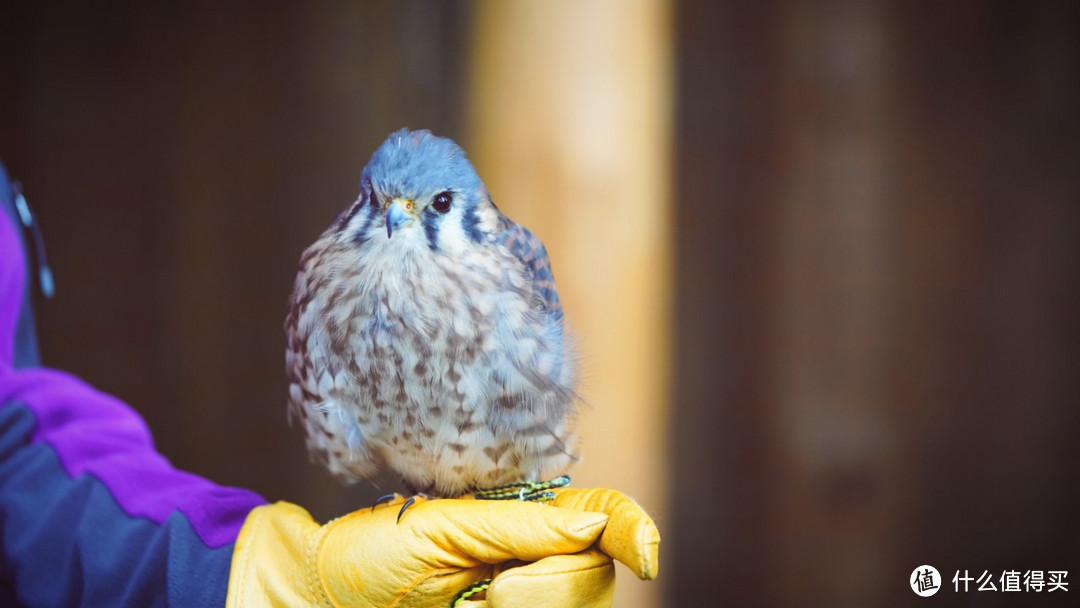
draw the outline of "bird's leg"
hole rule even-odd
[[[474,491],[474,498],[485,500],[517,500],[531,502],[547,502],[554,499],[554,493],[550,490],[563,487],[570,483],[570,476],[562,475],[551,480],[538,482],[522,482],[509,484],[495,488]]]

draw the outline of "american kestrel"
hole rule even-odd
[[[286,319],[290,417],[301,422],[310,454],[339,478],[352,483],[385,468],[399,473],[410,490],[438,496],[456,496],[471,491],[545,479],[562,474],[578,459],[577,440],[570,428],[575,407],[575,361],[563,324],[563,312],[544,245],[530,231],[501,214],[459,145],[426,131],[395,131],[374,153],[361,175],[359,196],[302,255]]]

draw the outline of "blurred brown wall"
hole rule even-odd
[[[682,3],[678,8],[677,247],[677,360],[673,510],[671,605],[904,605],[917,599],[905,581],[915,567],[928,563],[941,570],[948,587],[932,600],[953,605],[1029,605],[1033,595],[955,594],[950,580],[956,571],[1054,569],[1077,570],[1078,561],[1078,334],[1080,238],[1080,48],[1078,12],[1074,3],[898,2]]]
[[[54,301],[39,302],[40,339],[45,363],[74,372],[134,405],[151,425],[159,449],[177,465],[225,484],[249,487],[271,498],[298,501],[322,519],[336,516],[383,493],[367,485],[345,490],[307,460],[300,433],[284,424],[283,318],[299,254],[357,194],[360,170],[387,133],[408,124],[460,138],[467,17],[460,3],[186,3],[158,5],[129,2],[108,4],[26,3],[2,8],[3,93],[0,97],[0,154],[40,215],[58,290]]]

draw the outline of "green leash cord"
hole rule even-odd
[[[479,490],[474,493],[475,499],[488,500],[518,500],[532,502],[546,502],[554,499],[554,494],[550,490],[566,486],[570,483],[570,476],[563,475],[548,481],[516,483],[485,490]]]
[[[457,595],[451,603],[451,608],[458,608],[460,605],[473,596],[487,590],[491,583],[492,579],[484,579],[471,585]]]
[[[554,499],[555,495],[551,490],[567,486],[571,481],[569,476],[563,475],[548,481],[536,482],[529,482],[510,484],[486,490],[479,490],[474,493],[474,498],[481,500],[519,500],[529,502],[548,502]],[[471,585],[459,593],[451,603],[451,608],[457,608],[470,598],[487,590],[490,586],[492,579],[484,579]]]

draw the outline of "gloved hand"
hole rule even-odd
[[[493,578],[483,601],[463,601],[460,606],[524,606],[595,607],[611,605],[614,588],[613,557],[627,564],[641,579],[656,577],[659,532],[647,514],[628,497],[612,490],[562,489],[551,504],[463,499],[418,500],[397,522],[401,501],[359,510],[320,527],[303,508],[283,502],[254,509],[248,517],[235,546],[227,603],[228,607],[315,605],[340,606],[448,607],[461,591],[480,579]]]

